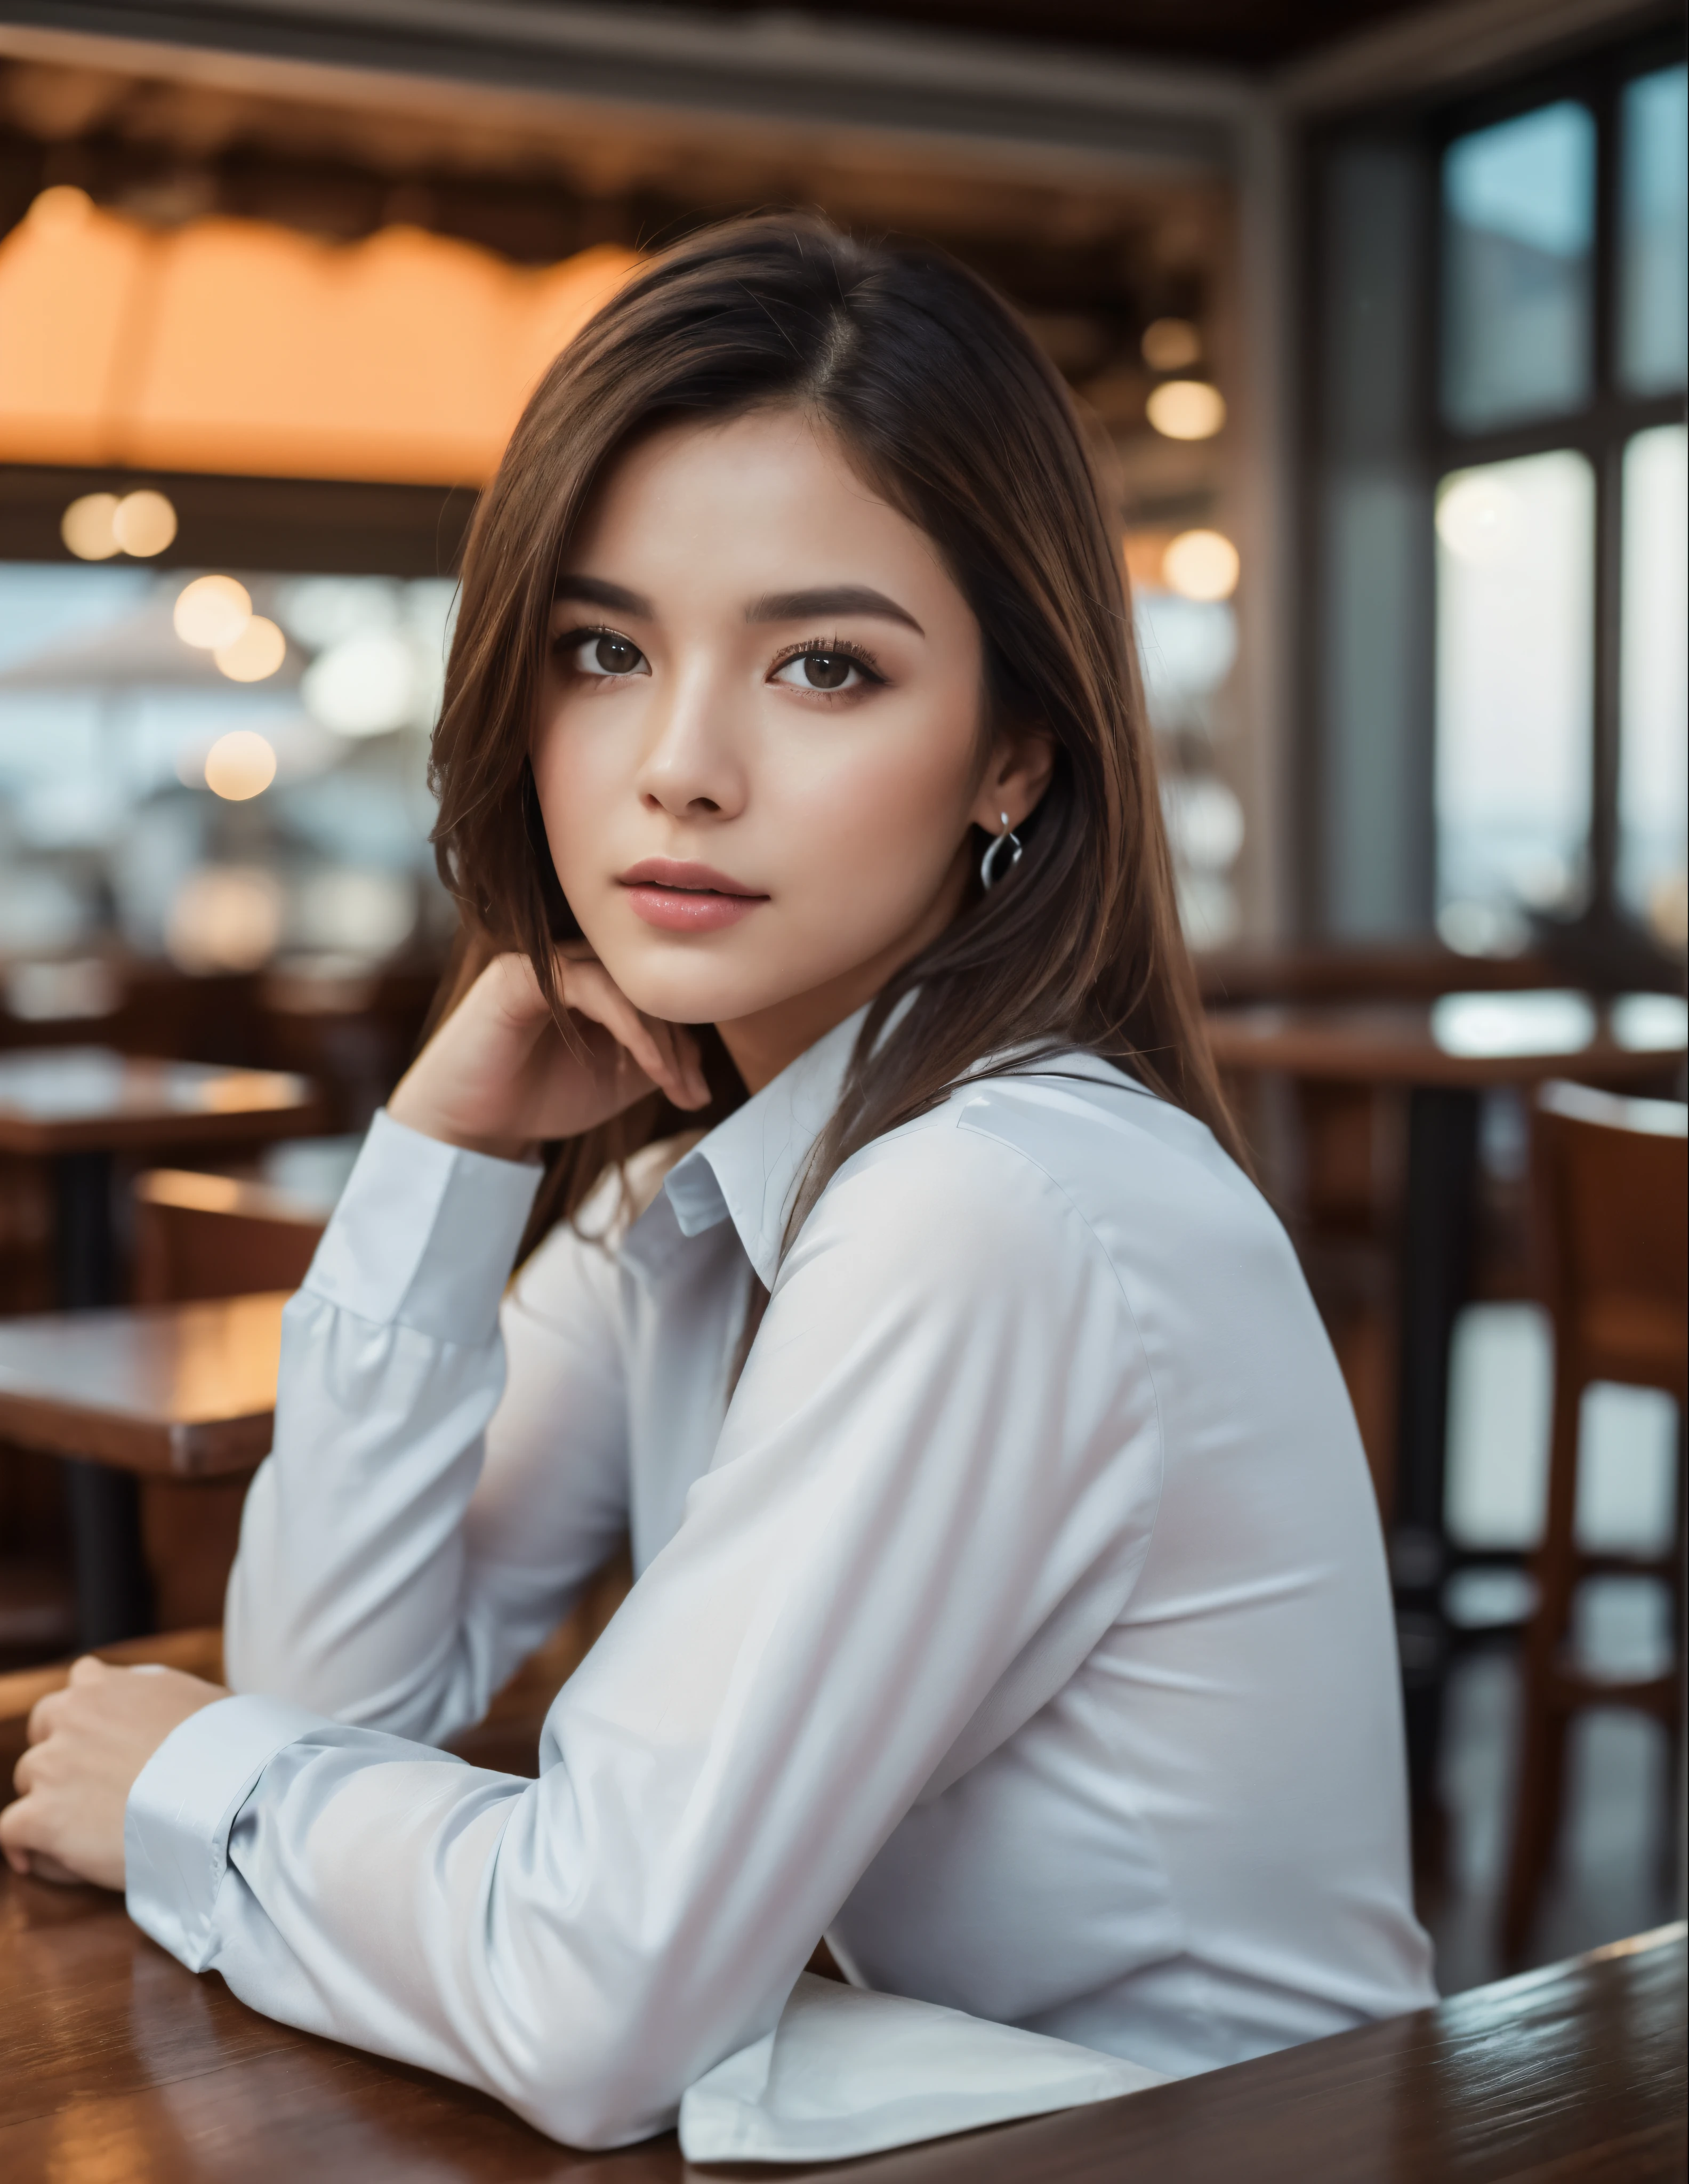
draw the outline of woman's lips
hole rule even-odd
[[[731,878],[705,866],[656,859],[643,861],[619,877],[635,914],[654,928],[679,933],[711,933],[732,926],[769,898],[744,889]]]

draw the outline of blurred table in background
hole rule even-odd
[[[132,1636],[149,1627],[150,1602],[134,1488],[137,1478],[202,1481],[246,1479],[270,1449],[285,1291],[176,1306],[25,1317],[0,1323],[0,1440],[70,1460],[74,1475],[129,1490],[126,1524],[82,1524],[76,1535],[76,1603],[80,1643],[88,1646]]]
[[[244,1480],[269,1449],[278,1366],[283,1291],[184,1305],[25,1317],[0,1323],[0,1440],[64,1459],[73,1488],[75,1606],[79,1643],[88,1646],[137,1635],[151,1627],[153,1613],[137,1479]]]
[[[1564,985],[1565,980],[1541,955],[1527,953],[1505,957],[1463,956],[1438,944],[1365,944],[1318,943],[1282,946],[1239,945],[1197,952],[1194,960],[1201,999],[1209,1006],[1230,1007],[1260,1002],[1293,1004],[1340,1001],[1429,1000],[1447,993],[1466,990],[1514,991]]]
[[[200,1154],[251,1147],[315,1130],[321,1113],[311,1085],[295,1074],[137,1057],[92,1045],[0,1053],[0,1152],[42,1160],[53,1177],[58,1301],[70,1312],[111,1305],[123,1290],[114,1194],[117,1157],[188,1150]],[[146,1590],[137,1497],[133,1478],[83,1460],[85,1451],[64,1449],[79,1627],[85,1643],[147,1627]]]
[[[1528,1089],[1558,1076],[1614,1090],[1669,1091],[1685,1061],[1689,1010],[1679,997],[1647,992],[1603,1001],[1564,989],[1448,993],[1431,1000],[1271,1005],[1210,1009],[1207,1020],[1217,1066],[1230,1079],[1274,1075],[1314,1084],[1400,1089],[1408,1097],[1407,1143],[1397,1236],[1396,1419],[1388,1510],[1416,1803],[1425,1815],[1435,1777],[1447,1638],[1441,1596],[1448,1564],[1444,1506],[1450,1347],[1456,1318],[1469,1295],[1477,1186],[1480,1101],[1486,1090]]]
[[[135,1474],[194,1479],[252,1473],[270,1447],[279,1361],[282,1312],[289,1292],[278,1291],[191,1304],[25,1317],[0,1323],[0,1436],[45,1451],[86,1457],[106,1467]]]
[[[106,1048],[92,1046],[0,1054],[0,1151],[42,1157],[53,1167],[59,1227],[56,1242],[60,1303],[71,1309],[112,1301],[118,1283],[113,1199],[114,1156],[121,1151],[153,1155],[188,1146],[202,1150],[252,1145],[315,1130],[321,1116],[314,1090],[304,1078],[291,1073],[125,1056]]]

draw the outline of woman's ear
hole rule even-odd
[[[1036,808],[1049,784],[1056,756],[1053,738],[1042,728],[1015,728],[1003,731],[995,741],[985,775],[970,813],[973,822],[992,835],[1002,832],[1003,813],[1007,813],[1009,827],[1017,829]]]

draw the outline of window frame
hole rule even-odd
[[[1326,566],[1324,490],[1342,464],[1329,421],[1338,392],[1327,382],[1330,328],[1339,306],[1322,254],[1335,162],[1347,150],[1374,142],[1414,162],[1421,237],[1413,276],[1419,336],[1410,370],[1409,463],[1423,525],[1421,597],[1401,604],[1427,655],[1435,644],[1433,510],[1438,482],[1452,471],[1565,448],[1583,454],[1594,476],[1591,764],[1586,902],[1575,917],[1533,917],[1538,949],[1589,983],[1681,983],[1683,967],[1626,909],[1618,893],[1625,449],[1637,432],[1686,421],[1686,393],[1642,396],[1625,392],[1618,379],[1621,98],[1633,80],[1685,62],[1689,43],[1675,24],[1457,98],[1348,113],[1322,125],[1303,148],[1311,343],[1303,421],[1307,568]],[[1591,399],[1580,410],[1511,425],[1462,432],[1446,422],[1440,401],[1447,291],[1442,157],[1456,139],[1567,98],[1586,106],[1596,121],[1595,213],[1591,274],[1593,348]],[[1332,824],[1327,798],[1344,722],[1329,717],[1323,698],[1324,667],[1335,637],[1334,601],[1314,594],[1304,619],[1302,675],[1310,731],[1301,775],[1313,831]],[[1422,833],[1410,860],[1421,876],[1413,915],[1423,929],[1432,923],[1435,892],[1435,703],[1428,675],[1420,702],[1424,716],[1408,823]],[[1309,934],[1329,934],[1339,922],[1334,900],[1334,844],[1305,842],[1301,923]]]
[[[1622,47],[1508,86],[1506,93],[1453,104],[1439,112],[1429,135],[1435,202],[1429,258],[1430,291],[1424,320],[1429,352],[1419,380],[1425,409],[1420,425],[1432,491],[1449,471],[1562,449],[1580,452],[1590,463],[1594,480],[1591,767],[1587,906],[1566,925],[1599,956],[1630,956],[1638,943],[1667,959],[1622,905],[1618,894],[1624,460],[1627,443],[1639,432],[1685,419],[1683,393],[1641,398],[1623,390],[1618,375],[1622,98],[1629,82],[1683,60],[1682,43],[1661,38]],[[1441,182],[1444,154],[1458,137],[1564,99],[1574,100],[1591,111],[1596,126],[1595,197],[1591,292],[1592,347],[1591,398],[1581,410],[1469,433],[1451,428],[1443,417],[1440,396],[1447,289]]]

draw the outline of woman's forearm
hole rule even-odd
[[[483,1433],[503,1390],[505,1360],[497,1327],[499,1295],[532,1198],[537,1172],[454,1150],[379,1117],[303,1290],[286,1310],[274,1447],[249,1495],[227,1602],[226,1663],[233,1687],[285,1696],[322,1712],[426,1736],[444,1734],[485,1705],[486,1649],[463,1642],[464,1515],[481,1472]]]

